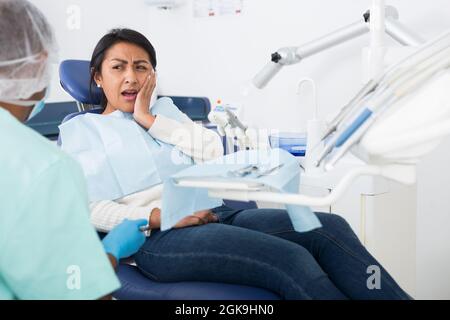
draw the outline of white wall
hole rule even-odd
[[[297,65],[285,68],[264,91],[253,91],[245,98],[241,93],[248,82],[268,60],[271,53],[283,46],[299,45],[357,20],[370,5],[371,0],[245,0],[244,14],[240,16],[209,18],[193,18],[191,0],[185,6],[173,11],[167,12],[147,7],[143,0],[31,0],[44,12],[55,27],[60,49],[60,60],[71,58],[88,59],[96,43],[105,32],[113,27],[124,26],[137,29],[149,37],[157,50],[160,93],[176,95],[196,95],[207,96],[213,101],[220,98],[226,102],[244,103],[244,119],[251,125],[285,130],[304,129],[308,118],[312,116],[312,111],[301,108],[305,101],[296,95],[298,80],[304,76],[314,78],[318,87],[320,112],[322,116],[328,115],[349,100],[361,85],[361,48],[368,44],[368,37],[364,37],[308,59]],[[419,167],[417,227],[417,294],[419,298],[450,298],[450,281],[446,271],[450,270],[450,231],[450,199],[446,190],[450,180],[450,173],[447,167],[450,156],[450,145],[448,140],[445,148],[430,155]],[[450,9],[448,0],[386,0],[387,4],[394,5],[400,11],[400,20],[425,38],[431,37],[450,27]],[[69,31],[67,24],[68,15],[67,10],[70,5],[77,5],[81,10],[81,29]],[[55,76],[51,101],[70,99],[57,86],[58,81]]]

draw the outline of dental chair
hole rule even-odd
[[[278,295],[265,289],[241,285],[210,282],[157,282],[148,278],[134,265],[121,261],[117,270],[117,275],[122,285],[113,295],[114,298],[122,300],[277,300],[281,299]],[[89,62],[81,60],[67,60],[62,62],[59,69],[60,83],[63,89],[76,100],[79,112],[71,114],[65,117],[64,122],[84,113],[98,113],[102,111],[98,106],[101,100],[101,90],[95,87],[90,93],[90,81]],[[206,119],[210,109],[210,104],[208,98],[186,97],[171,97],[175,104],[192,119],[197,121]],[[225,204],[235,209],[251,209],[257,207],[254,202],[225,201]],[[210,125],[205,124],[208,128],[214,128]],[[58,146],[62,141],[58,140]]]

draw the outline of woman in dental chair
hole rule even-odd
[[[162,182],[166,177],[187,166],[216,158],[223,154],[221,139],[217,134],[193,122],[178,110],[170,99],[163,98],[151,104],[151,99],[156,83],[156,53],[150,42],[140,33],[127,29],[115,29],[101,39],[94,50],[91,61],[92,85],[103,88],[103,115],[84,114],[70,120],[61,126],[62,148],[76,158],[83,168],[89,189],[91,220],[98,230],[107,232],[126,218],[135,219],[149,219],[152,230],[151,235],[135,256],[136,265],[148,278],[163,282],[188,281],[206,281],[239,284],[260,287],[273,291],[284,299],[406,299],[410,298],[363,246],[346,221],[335,214],[316,213],[323,227],[304,233],[295,232],[286,211],[277,209],[234,210],[225,206],[198,212],[181,220],[170,230],[160,232]],[[369,266],[379,266],[379,285],[374,288],[370,285]],[[170,155],[175,148],[184,161],[175,163]]]

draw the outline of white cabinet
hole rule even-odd
[[[383,194],[373,195],[362,195],[361,200],[361,206],[362,228],[364,232],[362,240],[368,250],[384,267],[404,290],[414,297],[416,296],[416,239],[417,235],[416,220],[416,214],[417,210],[416,201],[416,185],[410,186],[403,185],[393,182],[389,182],[389,191]]]

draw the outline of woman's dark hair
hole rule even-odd
[[[156,53],[154,48],[150,42],[145,36],[138,32],[133,30],[124,28],[125,29],[114,29],[100,39],[93,52],[90,63],[90,93],[92,96],[92,89],[95,84],[94,75],[101,72],[101,67],[107,50],[118,43],[124,42],[134,44],[145,50],[149,56],[151,64],[156,71],[157,60],[156,59]],[[107,104],[107,98],[103,92],[101,104],[102,108],[105,108]]]

